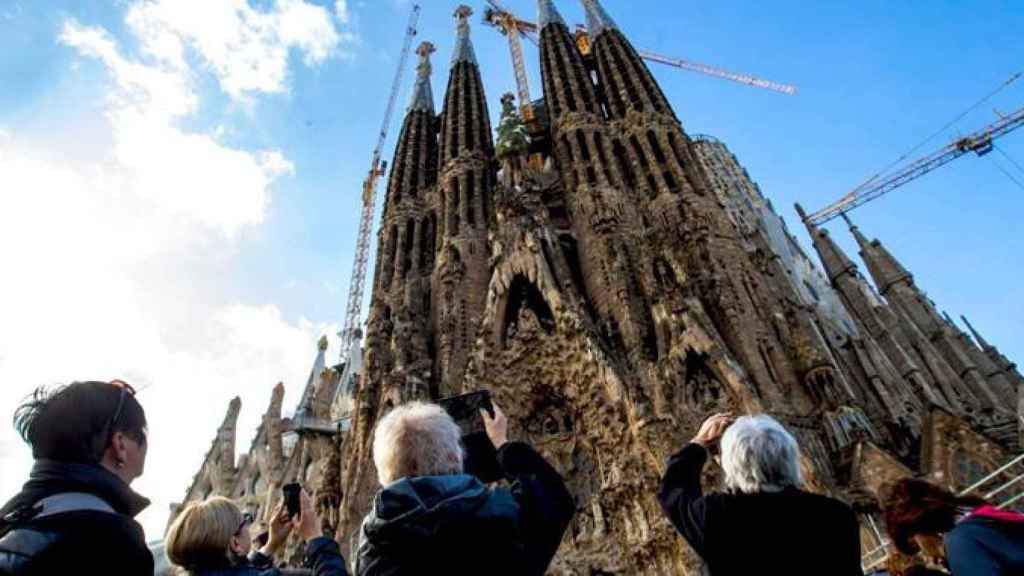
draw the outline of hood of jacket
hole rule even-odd
[[[0,511],[0,517],[20,507],[33,505],[40,500],[55,494],[70,492],[82,492],[94,495],[102,499],[119,513],[131,517],[136,516],[150,504],[149,500],[135,492],[120,478],[108,470],[98,465],[61,462],[43,459],[36,461],[27,481],[19,494],[10,500]]]
[[[363,534],[367,542],[377,546],[386,546],[462,530],[471,525],[482,525],[494,522],[515,524],[518,517],[518,505],[507,490],[490,490],[476,478],[468,475],[450,475],[409,478],[402,479],[384,488],[376,495],[372,509],[363,522]]]

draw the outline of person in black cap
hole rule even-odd
[[[150,502],[132,490],[129,485],[144,472],[147,449],[147,423],[144,410],[135,397],[135,390],[122,380],[108,382],[90,381],[73,383],[50,391],[40,388],[15,411],[14,421],[17,431],[31,447],[35,464],[23,489],[0,509],[0,574],[20,576],[42,574],[118,574],[151,576],[154,571],[153,557],[146,545],[143,529],[134,519]]]

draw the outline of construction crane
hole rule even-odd
[[[518,19],[495,0],[488,0],[491,7],[486,9],[484,15],[484,22],[499,29],[508,39],[516,80],[521,112],[524,120],[530,124],[535,118],[520,36],[536,33],[536,25]]]
[[[378,179],[386,173],[387,162],[382,159],[383,148],[386,142],[401,85],[402,77],[407,65],[413,39],[418,33],[417,29],[421,7],[416,3],[412,8],[398,65],[394,78],[378,140],[373,152],[370,170],[363,184],[362,197],[362,209],[347,304],[346,313],[343,329],[338,333],[341,341],[341,351],[342,361],[347,363],[354,353],[358,353],[361,337],[361,315],[367,269],[371,245],[371,237],[377,194]]]
[[[837,202],[805,217],[804,222],[816,225],[821,225],[862,205],[872,201],[964,155],[972,152],[979,156],[984,156],[994,150],[994,141],[1024,125],[1024,107],[1009,115],[1003,116],[996,122],[968,136],[957,139],[937,151],[909,163],[883,176],[879,175],[860,185]]]
[[[525,120],[528,112],[532,116],[533,112],[520,36],[527,38],[533,45],[539,45],[538,27],[535,23],[521,19],[496,0],[486,0],[490,6],[484,13],[484,23],[497,28],[509,39],[510,48],[516,78],[518,95]],[[639,51],[640,56],[646,60],[751,86],[794,96],[798,90],[793,86],[762,79],[746,74],[730,72],[717,67],[662,55],[648,51]],[[576,43],[585,56],[590,54],[591,38],[585,26],[578,25],[576,31]]]

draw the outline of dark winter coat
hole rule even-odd
[[[133,518],[149,504],[148,500],[137,494],[116,475],[99,466],[38,460],[21,492],[0,509],[0,518],[12,519],[18,516],[17,511],[28,511],[39,501],[50,496],[65,493],[85,493],[98,497],[112,508],[116,513],[87,510],[72,511],[13,524],[13,529],[0,543],[0,574],[36,575],[85,574],[152,576],[154,572],[153,558],[146,544],[142,528]],[[46,546],[30,545],[30,540],[38,541],[46,538]],[[18,531],[22,537],[15,537]]]
[[[333,539],[326,537],[322,537],[312,540],[307,544],[303,566],[311,571],[312,576],[347,576],[345,564],[338,545]],[[272,566],[272,560],[261,554],[255,553],[249,557],[249,563],[238,566],[226,566],[200,570],[194,572],[195,576],[279,576],[282,572]]]
[[[1024,522],[1011,522],[985,517],[971,517],[961,522],[945,536],[946,554],[950,569],[954,576],[1007,576],[1024,574]]]
[[[701,486],[701,473],[707,458],[707,452],[701,445],[689,444],[669,460],[658,496],[662,507],[672,523],[704,560],[712,576],[745,576],[755,574],[784,574],[788,576],[862,576],[860,539],[858,522],[852,509],[836,500],[790,488],[776,493],[713,493],[704,495]]]
[[[574,500],[557,472],[533,448],[521,443],[507,443],[498,452],[498,460],[504,477],[513,483],[511,488],[489,488],[470,475],[406,478],[384,488],[375,497],[372,509],[363,522],[356,570],[359,576],[391,576],[437,574],[456,576],[473,574],[531,576],[543,574],[554,556],[575,510]]]

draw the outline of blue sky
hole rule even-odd
[[[335,331],[343,313],[357,224],[359,192],[380,123],[410,6],[406,0],[0,0],[0,164],[0,256],[12,278],[0,287],[0,406],[6,411],[35,386],[72,379],[127,377],[147,388],[139,397],[150,407],[154,441],[149,470],[138,485],[157,502],[143,520],[151,537],[161,532],[168,502],[182,494],[233,394],[244,397],[239,446],[244,449],[276,381],[284,380],[294,402],[306,377],[319,334]],[[712,135],[726,142],[809,248],[791,206],[797,202],[812,210],[829,203],[942,127],[1024,66],[1020,44],[1024,6],[1011,1],[785,2],[662,0],[605,0],[605,6],[638,47],[798,85],[799,96],[789,97],[655,65],[654,70],[688,132]],[[879,237],[910,269],[942,310],[965,315],[1010,357],[1022,358],[1020,288],[1024,191],[999,171],[998,164],[1024,183],[1024,172],[996,152],[985,158],[966,157],[853,214],[866,234]],[[480,24],[477,2],[473,33],[493,116],[502,93],[515,88],[506,45],[500,34]],[[440,103],[454,36],[452,17],[457,2],[425,0],[419,38],[436,43],[434,89]],[[1022,79],[920,150],[922,154],[1024,105]],[[8,428],[0,431],[0,490],[12,492],[29,464],[24,449]],[[997,143],[1002,152],[1024,167],[1024,130]],[[536,50],[526,44],[534,95],[540,96]],[[557,3],[570,23],[584,21],[577,1]],[[531,20],[536,12],[532,0],[502,0]],[[834,236],[853,254],[853,239],[833,223]],[[399,102],[407,102],[414,75],[410,63]],[[395,144],[399,112],[388,145]]]

